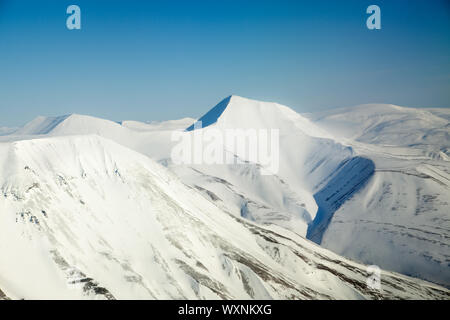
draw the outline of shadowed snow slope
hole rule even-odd
[[[28,123],[23,127],[14,132],[14,134],[21,135],[33,135],[48,134],[54,129],[66,120],[71,115],[63,115],[65,116],[51,117],[44,117],[40,116]]]
[[[356,194],[339,208],[333,216],[322,238],[321,245],[347,257],[371,264],[377,264],[385,268],[427,279],[450,287],[450,209],[450,170],[449,153],[450,139],[449,109],[413,109],[390,105],[376,105],[372,104],[328,111],[307,116],[319,126],[351,147],[358,153],[372,160],[376,168],[372,179]]]
[[[196,121],[201,121],[201,125],[202,127],[206,127],[216,122],[223,112],[227,107],[231,100],[232,96],[228,97],[223,100],[209,111],[203,116],[199,119]],[[194,130],[194,123],[185,130],[190,131]]]
[[[373,174],[375,167],[373,161],[366,158],[358,157],[354,157],[343,163],[341,167],[334,172],[332,177],[324,188],[323,188],[313,196],[319,208],[315,218],[309,226],[308,231],[307,238],[312,240],[317,243],[321,243],[323,234],[326,230],[331,219],[335,211],[367,182],[368,178]]]
[[[282,228],[264,228],[223,211],[199,193],[183,184],[170,172],[147,157],[103,138],[88,135],[34,139],[0,144],[0,187],[0,287],[4,296],[12,298],[39,299],[91,298],[100,299],[157,298],[178,299],[220,298],[225,299],[242,298],[324,299],[335,298],[449,298],[448,290],[419,280],[388,272],[381,273],[382,291],[368,289],[365,282],[367,275],[365,267],[342,258]]]

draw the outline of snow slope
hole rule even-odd
[[[413,109],[390,105],[363,105],[355,107],[333,110],[307,116],[323,129],[328,131],[363,156],[372,159],[376,167],[373,177],[362,189],[336,211],[321,241],[321,245],[347,257],[370,264],[375,263],[387,269],[423,278],[445,285],[450,287],[450,213],[449,209],[450,185],[449,139],[450,135],[449,109]]]
[[[0,287],[3,297],[33,299],[71,299],[75,298],[108,299],[148,298],[153,299],[253,298],[312,299],[348,298],[352,299],[375,298],[449,298],[449,291],[435,285],[389,272],[382,272],[382,291],[368,289],[365,283],[368,274],[364,266],[342,258],[282,228],[262,227],[228,213],[182,182],[166,169],[147,157],[112,141],[93,135],[45,137],[0,144]]]
[[[423,155],[448,161],[450,154],[450,112],[446,109],[429,109],[409,108],[392,105],[376,104],[368,104],[354,107],[337,109],[308,115],[315,123],[337,137],[342,137],[354,141],[386,147],[404,147],[422,151]]]
[[[335,141],[332,135],[288,107],[273,103],[256,101],[236,96],[232,96],[219,103],[219,113],[216,106],[199,120],[209,116],[211,127],[225,131],[234,128],[247,129],[276,129],[280,131],[279,171],[272,178],[261,178],[253,169],[235,169],[240,166],[233,166],[232,171],[221,168],[214,170],[209,166],[195,166],[196,170],[205,172],[209,175],[217,176],[232,184],[236,190],[243,185],[244,190],[260,189],[263,185],[267,192],[254,191],[250,202],[246,199],[241,207],[245,216],[262,223],[274,223],[290,229],[319,243],[323,233],[336,209],[363,186],[374,172],[374,163],[368,158],[360,157],[355,154],[352,148]],[[251,178],[238,173],[243,171],[253,172]],[[273,199],[273,195],[279,194],[281,190],[287,190],[277,199]],[[267,183],[270,179],[280,181],[280,185]],[[259,205],[254,209],[246,204],[255,202]],[[246,154],[242,153],[238,157],[246,159]],[[248,163],[239,167],[252,167]],[[280,203],[280,198],[283,205],[277,207],[276,203]],[[227,107],[223,108],[223,102],[227,102]],[[212,119],[212,115],[217,115],[217,119]]]
[[[124,134],[127,130],[119,124],[115,122],[84,115],[73,114],[57,117],[37,117],[22,128],[18,129],[14,134],[16,136],[25,136],[48,135],[56,136],[57,135],[97,134],[106,134],[115,139],[120,139],[120,136]]]
[[[229,185],[239,197],[232,198],[228,187],[219,187],[220,180],[209,179],[209,183],[201,182],[200,186],[220,198],[228,199],[224,203],[234,203],[234,208],[227,208],[259,223],[273,223],[290,229],[338,253],[359,261],[433,281],[448,286],[450,285],[450,272],[448,266],[450,259],[449,175],[450,171],[448,159],[449,133],[448,109],[413,109],[389,105],[366,105],[323,112],[316,114],[299,115],[288,108],[277,104],[255,101],[233,96],[227,100],[227,108],[214,108],[207,113],[210,124],[209,128],[279,128],[281,140],[280,151],[280,170],[276,176],[295,194],[294,199],[307,210],[299,216],[299,206],[275,206],[276,199],[258,191],[248,196],[250,190],[265,186],[275,194],[284,189],[279,185],[271,185],[260,178],[255,180],[255,170],[249,169],[213,170],[207,166],[195,166],[196,171],[219,177]],[[252,172],[252,178],[247,178],[238,172]],[[196,177],[185,181],[195,185]]]
[[[48,134],[63,123],[68,118],[72,116],[68,115],[62,115],[64,116],[51,117],[47,117],[39,116],[28,123],[24,127],[20,128],[13,133],[16,135],[31,135]],[[74,117],[78,117],[75,114]]]
[[[154,121],[147,123],[142,122],[129,120],[120,122],[120,124],[124,127],[137,131],[145,132],[146,131],[161,131],[174,130],[183,129],[196,120],[192,118],[183,118],[183,119],[163,121]]]
[[[184,128],[192,120],[188,118],[148,124],[136,121],[124,121],[120,123],[85,115],[72,114],[58,117],[38,117],[27,124],[23,127],[8,135],[0,136],[0,142],[7,142],[19,140],[39,138],[43,136],[58,136],[85,135],[94,134],[114,141],[122,145],[147,155],[158,161],[162,161],[169,157],[172,146],[170,139],[173,130]]]
[[[15,134],[0,137],[4,147],[19,139],[23,143],[49,137],[71,141],[74,135],[97,135],[119,144],[122,149],[115,151],[113,156],[125,149],[163,164],[184,183],[191,187],[190,192],[198,193],[220,211],[245,224],[244,217],[250,225],[258,224],[262,229],[272,229],[297,242],[306,237],[325,247],[354,260],[425,279],[449,286],[449,210],[448,123],[449,114],[446,109],[412,109],[394,106],[374,105],[328,111],[327,113],[301,115],[282,105],[231,96],[222,101],[201,119],[207,127],[190,131],[190,118],[153,124],[130,121],[118,123],[91,117],[74,115],[37,121]],[[171,162],[170,154],[175,143],[170,138],[174,130],[180,131],[187,128],[184,134],[189,135],[214,129],[280,129],[280,170],[272,175],[261,175],[261,164],[248,161],[245,154],[234,154],[242,163],[218,165],[193,164],[189,165],[177,165]],[[14,160],[8,160],[3,167],[9,171]],[[92,152],[80,148],[77,154],[83,155]],[[8,146],[0,154],[10,154]],[[99,204],[106,200],[95,199]],[[73,155],[74,160],[83,156]]]

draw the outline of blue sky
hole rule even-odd
[[[88,114],[113,120],[159,120],[180,118],[186,116],[199,117],[228,95],[233,94],[256,99],[280,102],[302,112],[367,103],[389,103],[413,107],[450,107],[450,4],[446,0],[378,1],[353,0],[345,1],[242,1],[226,0],[196,1],[146,1],[42,0],[38,1],[0,0],[0,126],[19,126],[39,115],[58,115],[72,113]],[[75,3],[81,7],[82,30],[66,29],[66,7]],[[367,30],[366,25],[366,7],[376,3],[381,9],[381,30]]]

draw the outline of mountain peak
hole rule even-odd
[[[329,138],[328,134],[320,129],[309,120],[288,107],[274,102],[261,101],[250,99],[235,95],[230,95],[219,103],[205,114],[193,124],[186,129],[186,131],[191,131],[195,130],[195,125],[201,121],[202,123],[201,127],[203,128],[216,124],[223,129],[229,128],[252,129],[278,129],[283,128],[285,129],[294,127],[306,134],[312,136]]]
[[[34,119],[21,128],[16,131],[15,134],[27,135],[31,135],[46,134],[50,132],[60,124],[72,115],[69,114],[67,115],[53,117],[49,117],[39,116]]]
[[[211,109],[193,124],[186,129],[186,131],[193,131],[195,127],[196,124],[201,121],[202,125],[202,127],[206,127],[215,123],[225,110],[234,96],[232,95],[231,95],[224,99]]]
[[[121,125],[109,120],[102,119],[86,115],[74,114],[60,116],[50,117],[39,116],[37,117],[15,132],[16,135],[33,135],[56,134],[96,133],[100,130],[107,128],[110,130],[116,130],[121,127]]]
[[[281,106],[272,102],[266,102],[250,99],[236,95],[230,95],[221,101],[215,106],[206,113],[193,124],[186,129],[186,131],[194,131],[196,123],[202,121],[202,128],[209,126],[216,123],[223,115],[226,109],[227,110],[233,109],[235,114],[245,109],[247,113],[251,113],[260,112],[261,107],[264,106],[266,111],[268,107],[270,109],[274,109],[272,108]]]

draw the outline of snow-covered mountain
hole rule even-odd
[[[80,115],[51,118],[40,117],[12,134],[0,136],[0,213],[0,290],[10,298],[54,297],[81,298],[314,298],[449,298],[449,290],[420,280],[386,271],[382,273],[382,291],[370,290],[366,287],[367,268],[329,251],[325,247],[354,260],[429,280],[448,286],[449,226],[447,149],[442,139],[449,126],[441,121],[446,110],[434,109],[429,111],[430,119],[423,120],[430,132],[428,140],[421,145],[418,132],[413,146],[391,142],[387,148],[384,144],[393,132],[385,131],[383,140],[376,140],[368,132],[374,125],[398,117],[380,108],[356,108],[366,120],[355,118],[359,129],[343,135],[338,123],[332,124],[337,114],[301,115],[282,105],[231,96],[221,102],[202,117],[203,128],[195,129],[191,118],[152,124],[130,121],[116,122]],[[190,135],[213,130],[237,129],[279,129],[279,171],[271,175],[261,174],[262,163],[249,161],[244,152],[233,155],[243,161],[233,164],[176,164],[171,161],[171,152],[175,144],[171,137],[174,130]],[[347,109],[349,123],[358,112]],[[376,114],[387,114],[382,120],[375,120]]]
[[[218,177],[230,183],[245,198],[239,203],[240,211],[260,222],[280,224],[303,236],[307,234],[308,224],[312,226],[310,232],[320,236],[320,231],[327,223],[330,213],[329,208],[337,207],[363,184],[373,172],[373,165],[370,160],[357,156],[351,148],[334,141],[328,133],[289,108],[278,104],[255,101],[235,96],[226,99],[200,119],[206,127],[200,130],[207,131],[211,128],[218,129],[224,132],[229,129],[278,129],[280,133],[279,160],[279,171],[270,176],[262,176],[257,164],[247,163],[227,167],[222,165],[213,166],[195,165],[191,167],[210,176]],[[326,205],[316,198],[316,194],[325,195]],[[245,160],[249,160],[245,151],[236,155]],[[320,201],[322,210],[318,211],[318,205]],[[252,207],[247,204],[258,203]]]
[[[450,285],[450,222],[449,199],[450,163],[448,162],[450,129],[447,109],[414,109],[388,105],[366,105],[300,116],[288,108],[277,104],[253,101],[232,96],[227,102],[227,106],[213,109],[203,117],[215,128],[246,128],[253,127],[280,128],[280,169],[278,176],[283,183],[284,189],[293,190],[297,203],[303,204],[307,212],[302,215],[307,226],[305,235],[305,227],[292,218],[298,216],[298,210],[291,205],[276,207],[267,192],[257,199],[266,199],[252,210],[261,213],[276,211],[269,219],[256,221],[277,224],[288,228],[340,254],[365,263],[379,265],[384,268],[423,278],[448,286]],[[227,172],[228,176],[219,169],[211,174],[211,168],[195,168],[229,181],[232,174],[242,176],[236,168]],[[255,185],[259,190],[263,182],[245,183],[234,180],[233,187]],[[247,214],[249,200],[243,201],[246,216],[257,216]],[[272,185],[273,195],[283,189]],[[218,115],[214,120],[211,113]]]
[[[12,298],[235,298],[398,298],[446,298],[449,293],[443,288],[389,272],[382,272],[382,292],[368,289],[365,283],[367,273],[364,266],[344,259],[286,230],[274,227],[264,228],[220,209],[197,192],[183,184],[169,171],[145,156],[98,136],[86,135],[23,140],[1,145],[2,188],[0,226],[0,287],[5,296]]]
[[[389,105],[364,105],[356,107],[334,110],[313,115],[308,115],[315,123],[360,154],[371,159],[375,165],[375,172],[366,185],[336,211],[321,241],[321,245],[347,257],[366,263],[375,263],[388,269],[419,277],[450,286],[450,194],[450,138],[449,109],[414,109]]]
[[[388,105],[366,105],[314,114],[300,115],[286,107],[271,103],[264,103],[236,97],[231,97],[220,104],[200,119],[217,128],[280,128],[280,170],[277,175],[269,178],[260,176],[253,170],[233,167],[228,170],[197,165],[195,170],[207,172],[209,176],[217,176],[231,184],[239,197],[234,211],[261,223],[274,223],[292,230],[338,253],[364,263],[380,265],[384,268],[423,278],[450,286],[450,272],[448,266],[450,255],[449,177],[448,147],[450,130],[447,109],[413,109]],[[220,198],[225,197],[228,204],[233,203],[226,192],[218,193],[218,189],[227,189],[211,179],[209,185],[196,177],[184,180],[214,192]],[[266,182],[277,178],[283,182],[283,187]],[[287,190],[275,202],[273,195],[279,194],[281,190]],[[259,189],[248,197],[245,193],[252,189]],[[261,193],[261,184],[271,190]],[[279,199],[290,199],[279,206]],[[305,208],[305,212],[299,212],[299,206]]]
[[[426,157],[449,161],[450,149],[450,109],[429,109],[407,108],[393,105],[375,104],[368,104],[354,107],[334,109],[330,111],[320,112],[306,116],[337,138],[345,138],[351,141],[363,142],[367,144],[380,146],[384,148],[401,147],[407,148],[407,154],[416,151],[415,156],[419,152]],[[390,151],[395,153],[395,149]]]

